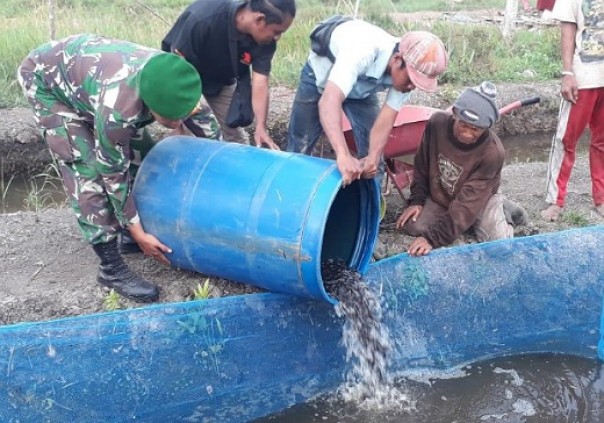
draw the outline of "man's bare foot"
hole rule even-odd
[[[558,220],[559,219],[562,208],[558,206],[553,204],[554,205],[550,205],[546,210],[541,211],[541,216],[544,220],[554,222]]]
[[[600,216],[604,217],[604,204],[600,204],[600,205],[595,206],[597,212]]]

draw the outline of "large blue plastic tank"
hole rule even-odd
[[[279,152],[237,144],[183,136],[166,138],[156,145],[146,157],[137,175],[134,187],[134,195],[143,226],[174,251],[168,255],[171,265],[264,288],[271,291],[288,293],[335,302],[324,290],[321,272],[321,261],[332,258],[340,258],[362,273],[366,271],[373,252],[379,225],[379,188],[375,181],[363,179],[341,189],[341,176],[334,161],[291,153]]]

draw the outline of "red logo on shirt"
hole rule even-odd
[[[251,54],[248,52],[244,52],[241,57],[240,62],[246,65],[250,65],[252,60]]]

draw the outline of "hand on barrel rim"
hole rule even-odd
[[[342,185],[345,186],[349,185],[352,182],[361,178],[363,170],[361,162],[350,154],[343,154],[337,156],[337,166],[342,176]]]
[[[365,156],[361,161],[362,169],[363,169],[362,173],[362,177],[368,179],[374,178],[377,174],[380,159],[379,157],[376,159],[369,156]]]
[[[270,136],[266,128],[259,125],[257,125],[254,134],[254,141],[256,146],[260,148],[266,145],[270,149],[280,151],[281,149],[274,141]]]

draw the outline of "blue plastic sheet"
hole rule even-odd
[[[149,422],[241,422],[264,416],[334,389],[344,380],[345,353],[340,345],[342,321],[336,317],[330,304],[281,294],[257,294],[175,304],[153,305],[144,308],[30,324],[0,327],[0,422],[118,422],[135,420]],[[521,353],[550,352],[597,357],[602,321],[604,250],[604,232],[601,226],[532,237],[437,250],[422,259],[402,255],[372,264],[365,280],[383,297],[384,317],[395,345],[390,362],[390,371],[399,372],[417,369],[448,369],[484,358]]]

